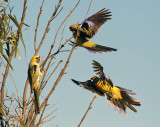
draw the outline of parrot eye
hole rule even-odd
[[[36,58],[36,59],[40,59],[40,56],[39,56],[37,57]]]
[[[91,80],[93,82],[95,78],[96,77],[92,77]]]

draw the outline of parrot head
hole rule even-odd
[[[96,82],[98,81],[98,77],[94,76],[92,77],[91,78],[91,82],[97,83]]]
[[[31,62],[34,62],[39,63],[41,59],[41,57],[39,56],[33,56],[31,60]]]
[[[70,31],[76,31],[77,30],[77,26],[78,25],[74,24],[69,27]]]

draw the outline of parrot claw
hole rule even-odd
[[[70,43],[67,43],[72,46],[73,46],[74,42],[70,40],[69,39]],[[75,47],[77,47],[76,45]]]
[[[74,42],[70,40],[69,40],[73,45],[74,43]]]

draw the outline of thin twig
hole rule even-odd
[[[48,22],[47,26],[44,33],[40,43],[38,47],[35,52],[35,54],[36,56],[39,51],[42,45],[47,34],[48,33],[50,24],[53,20],[55,16],[58,16],[56,14],[59,8],[60,8],[61,2],[63,0],[59,0],[59,2],[56,8],[55,9],[55,10],[50,19]],[[60,11],[61,11],[61,10],[60,9]]]
[[[1,98],[0,107],[3,108],[4,94],[4,88],[6,81],[9,71],[9,64],[7,64],[4,76],[3,75],[3,79],[1,89]],[[13,47],[12,46],[12,50],[11,53],[9,57],[10,63],[12,58],[13,57],[14,51]]]
[[[42,8],[44,3],[44,0],[43,0],[41,5],[39,13],[37,19],[37,24],[35,30],[34,43],[34,48],[36,52],[36,41],[37,35],[37,31],[39,24],[39,20],[42,12]]]
[[[22,120],[26,119],[25,118],[26,104],[26,98],[27,90],[29,82],[28,78],[27,78],[24,89],[23,96],[23,105],[22,116]]]
[[[60,50],[62,41],[63,39],[63,34],[68,21],[69,20],[67,20],[63,28],[62,33],[61,39],[58,50]]]
[[[44,71],[44,72],[41,83],[40,88],[41,88],[45,78],[48,70],[53,59],[53,57],[52,57],[49,62],[45,70]]]
[[[85,21],[88,16],[88,12],[89,13],[92,2],[92,0],[90,2],[90,4],[85,18]]]
[[[84,20],[81,22],[82,23],[78,25],[80,25],[86,20],[88,16],[88,12],[89,13],[92,1],[92,0],[90,2],[90,3],[89,7]]]
[[[21,30],[24,22],[26,12],[27,6],[26,7],[27,0],[24,0],[24,3],[22,16],[20,26],[20,28]]]
[[[58,50],[50,56],[52,56],[52,57],[56,55],[60,52],[61,52],[61,49],[66,45],[68,41],[69,41],[74,37],[70,37],[70,38],[66,40],[66,42],[62,44],[60,48],[58,48]]]
[[[90,103],[89,107],[88,108],[80,122],[78,126],[79,127],[80,127],[88,112],[92,107],[92,104],[96,97],[96,95],[95,95]]]
[[[49,80],[58,67],[59,66],[61,62],[63,62],[61,59],[55,68],[49,76],[45,82],[44,85],[44,87]]]

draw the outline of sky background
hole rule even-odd
[[[136,0],[132,1],[126,0],[93,0],[88,16],[90,16],[103,8],[111,9],[112,15],[112,19],[107,22],[101,27],[96,35],[90,40],[99,44],[119,49],[117,52],[98,54],[89,53],[85,48],[78,48],[74,51],[67,69],[66,70],[67,74],[63,76],[57,87],[49,100],[48,104],[55,106],[53,108],[48,110],[48,112],[56,110],[54,122],[46,125],[46,126],[73,127],[77,126],[82,118],[95,94],[77,86],[70,80],[71,78],[82,81],[86,81],[95,75],[92,68],[92,60],[98,61],[104,68],[104,72],[109,75],[115,85],[134,90],[138,94],[134,97],[141,101],[142,106],[137,108],[138,112],[135,113],[128,109],[127,110],[128,117],[122,116],[114,111],[107,103],[106,97],[97,96],[92,105],[92,109],[90,110],[82,124],[82,127],[117,127],[115,126],[124,127],[152,127],[150,126],[158,127],[160,123],[160,116],[159,118],[160,111],[159,109],[160,105],[159,94],[160,86],[159,82],[160,74],[160,18],[159,14],[160,10],[160,0]],[[18,60],[18,56],[12,63],[15,70],[12,74],[18,88],[21,97],[22,96],[27,74],[28,64],[26,60],[29,62],[34,53],[34,32],[37,20],[37,16],[39,12],[39,8],[42,0],[34,0],[30,1],[28,0],[25,23],[31,26],[29,29],[23,32],[23,37],[26,45],[27,55],[25,59],[22,44],[19,45],[22,56],[21,60]],[[55,20],[50,24],[50,30],[38,55],[42,57],[46,56],[54,39],[57,30],[59,26],[77,2],[77,0],[63,0],[62,5],[64,8]],[[81,0],[78,6],[69,19],[65,28],[62,42],[64,43],[66,39],[70,38],[72,34],[68,28],[71,24],[75,24],[79,21],[82,22],[86,15],[90,1]],[[46,25],[54,10],[55,6],[58,2],[58,0],[46,0],[40,20],[37,37],[37,43],[39,43],[45,30]],[[40,99],[40,103],[42,102],[52,87],[69,54],[69,52],[57,54],[55,61],[57,64],[62,58],[64,61],[52,77],[47,86],[44,90]],[[21,17],[23,8],[23,0],[14,0],[10,2],[10,6],[14,6],[12,14],[16,15],[19,22]],[[56,46],[59,46],[62,29],[58,35],[55,48],[53,52],[57,51]],[[13,84],[8,78],[7,87],[12,86],[14,91]],[[67,44],[64,50],[70,50],[71,46]],[[30,91],[30,86],[28,89],[28,96]]]

